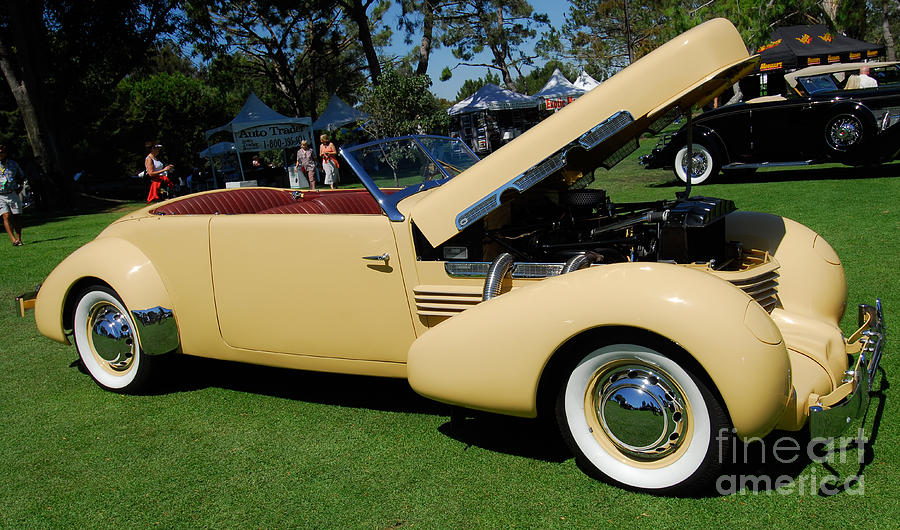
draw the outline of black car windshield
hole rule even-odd
[[[378,200],[392,219],[396,218],[396,203],[403,198],[423,190],[438,186],[477,163],[479,159],[460,139],[437,136],[418,135],[376,141],[342,149],[341,153],[366,187]]]
[[[822,92],[837,91],[838,88],[830,74],[819,75],[799,78],[799,81],[807,93],[811,95]]]

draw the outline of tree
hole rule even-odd
[[[379,84],[371,87],[363,96],[362,109],[370,116],[363,128],[374,138],[386,138],[411,134],[440,133],[446,132],[449,121],[448,115],[429,90],[431,82],[427,75],[405,75],[394,68],[388,68],[382,72],[382,79]]]
[[[484,77],[477,79],[469,79],[465,81],[459,90],[456,96],[456,102],[460,101],[472,95],[488,84],[500,85],[501,80],[498,74],[489,71]]]
[[[446,7],[442,19],[443,29],[442,44],[451,47],[454,57],[461,60],[453,69],[459,66],[478,66],[497,70],[508,88],[515,90],[516,86],[512,72],[518,77],[522,76],[521,67],[532,64],[537,55],[526,55],[521,48],[525,41],[536,36],[536,27],[549,26],[549,20],[546,14],[534,13],[528,0],[461,0]],[[472,63],[476,56],[486,49],[491,56],[491,63]],[[441,80],[449,79],[452,74],[452,68],[445,68],[441,76]]]
[[[342,7],[349,18],[356,26],[358,39],[366,58],[372,84],[378,85],[381,69],[371,31],[370,24],[380,21],[389,4],[390,3],[380,0],[376,5],[375,0],[338,0],[338,4]],[[375,5],[371,18],[367,13],[369,8]]]
[[[70,179],[61,179],[81,163],[80,158],[96,154],[75,149],[73,139],[91,136],[115,86],[135,65],[144,62],[147,50],[170,28],[167,14],[173,6],[169,0],[95,0],[80,2],[61,0],[11,0],[0,5],[0,65],[21,116],[33,154],[46,174],[64,186]],[[95,150],[104,148],[100,143]]]

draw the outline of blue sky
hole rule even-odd
[[[433,82],[431,90],[438,96],[455,102],[456,95],[463,83],[468,79],[475,79],[483,77],[489,70],[485,68],[481,68],[460,66],[454,70],[452,78],[447,81],[440,81],[440,74],[445,66],[452,67],[458,63],[447,48],[440,48],[432,51],[429,62],[428,74]],[[552,26],[558,28],[564,23],[564,16],[569,7],[569,2],[565,0],[532,0],[531,4],[537,12],[548,14]],[[387,20],[394,31],[392,46],[388,48],[387,53],[403,57],[411,49],[403,42],[404,36],[401,30],[396,30],[396,20],[399,13],[399,9],[395,4],[388,13]],[[489,53],[484,53],[472,62],[479,62],[490,63],[490,57]],[[414,39],[414,46],[418,44],[421,37]],[[523,73],[529,73],[526,69]],[[530,46],[535,44],[531,41]]]

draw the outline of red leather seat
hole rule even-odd
[[[291,191],[265,188],[247,188],[226,190],[191,196],[163,204],[149,213],[159,215],[197,215],[228,214],[247,214],[256,213],[276,207],[295,204],[296,200]]]
[[[260,214],[325,214],[330,213],[319,204],[311,201],[301,201],[290,205],[278,206],[258,212]]]
[[[317,197],[311,199],[311,202],[321,205],[324,209],[330,213],[349,214],[381,214],[382,210],[373,197],[367,191],[355,192],[345,192],[323,193]]]

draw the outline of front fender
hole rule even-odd
[[[119,296],[132,313],[138,312],[146,317],[142,324],[140,315],[134,315],[139,329],[145,324],[171,323],[173,319],[171,300],[155,267],[139,248],[124,239],[113,237],[101,237],[88,243],[71,254],[54,269],[41,285],[35,304],[35,317],[38,329],[46,337],[68,344],[64,320],[68,298],[77,294],[73,290],[76,286],[99,281],[109,285]],[[163,353],[163,349],[169,351],[177,346],[177,327],[174,340],[168,333],[164,344],[147,344],[149,333],[144,334],[141,345],[149,353]],[[159,339],[158,334],[154,334],[154,338]]]
[[[437,400],[466,407],[528,417],[537,415],[537,392],[542,374],[552,356],[569,340],[597,327],[620,326],[645,329],[677,343],[696,359],[719,390],[739,436],[762,436],[771,430],[784,411],[791,394],[790,364],[784,342],[776,325],[758,304],[730,283],[700,271],[665,263],[624,263],[594,267],[559,276],[503,294],[443,322],[422,335],[409,349],[408,376],[411,386],[421,394]]]

